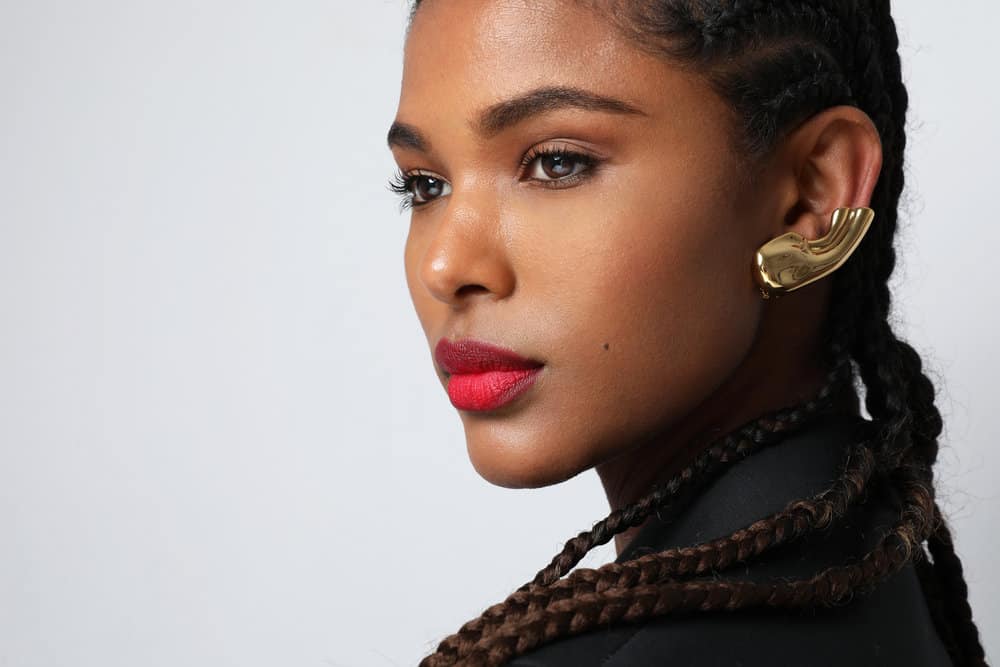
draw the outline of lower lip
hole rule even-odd
[[[471,374],[450,374],[447,386],[449,398],[454,407],[462,410],[485,411],[497,409],[511,402],[532,386],[541,368],[486,372]]]

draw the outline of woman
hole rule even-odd
[[[613,512],[573,540],[532,580],[441,643],[421,665],[838,665],[985,665],[958,558],[934,498],[932,473],[942,422],[918,354],[894,334],[889,319],[897,203],[902,188],[907,94],[901,79],[895,27],[887,0],[784,2],[724,0],[424,0],[415,5],[407,38],[399,110],[387,137],[400,171],[392,185],[413,213],[404,256],[408,285],[441,381],[462,419],[471,461],[483,478],[506,487],[541,487],[596,468]],[[615,538],[619,558],[601,568],[570,571],[591,548]],[[860,417],[858,388],[871,419]]]

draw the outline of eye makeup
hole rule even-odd
[[[529,181],[548,188],[562,188],[571,187],[592,176],[601,163],[600,159],[584,152],[561,144],[531,148],[521,160],[518,178],[523,181]],[[401,198],[400,206],[401,210],[420,207],[450,193],[452,187],[446,180],[435,174],[419,170],[397,171],[389,181],[388,188]]]

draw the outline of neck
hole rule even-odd
[[[721,386],[692,411],[670,426],[669,430],[641,443],[596,467],[612,511],[626,507],[650,492],[653,487],[672,478],[689,465],[708,445],[747,422],[769,412],[801,403],[818,393],[826,378],[826,370],[820,365],[817,347],[818,330],[799,345],[794,345],[783,332],[765,331],[763,326],[761,333],[742,363]],[[616,550],[619,556],[646,522],[615,536]],[[782,328],[780,322],[766,329]],[[857,412],[848,405],[845,409]]]

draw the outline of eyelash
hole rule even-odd
[[[549,156],[558,156],[566,158],[575,163],[583,165],[584,169],[579,172],[560,178],[545,180],[541,179],[534,179],[539,186],[555,189],[566,187],[583,179],[592,176],[599,164],[599,160],[592,156],[581,152],[554,146],[529,150],[520,163],[522,175],[532,163],[541,158]],[[439,178],[420,171],[403,172],[399,170],[389,180],[388,188],[401,198],[400,207],[401,211],[411,208],[421,207],[434,201],[437,197],[426,202],[415,202],[412,190],[414,184],[419,177]]]
[[[401,212],[409,208],[422,205],[413,202],[413,195],[411,189],[416,178],[423,174],[417,173],[404,174],[401,170],[397,170],[388,183],[388,189],[400,197],[400,210]]]

